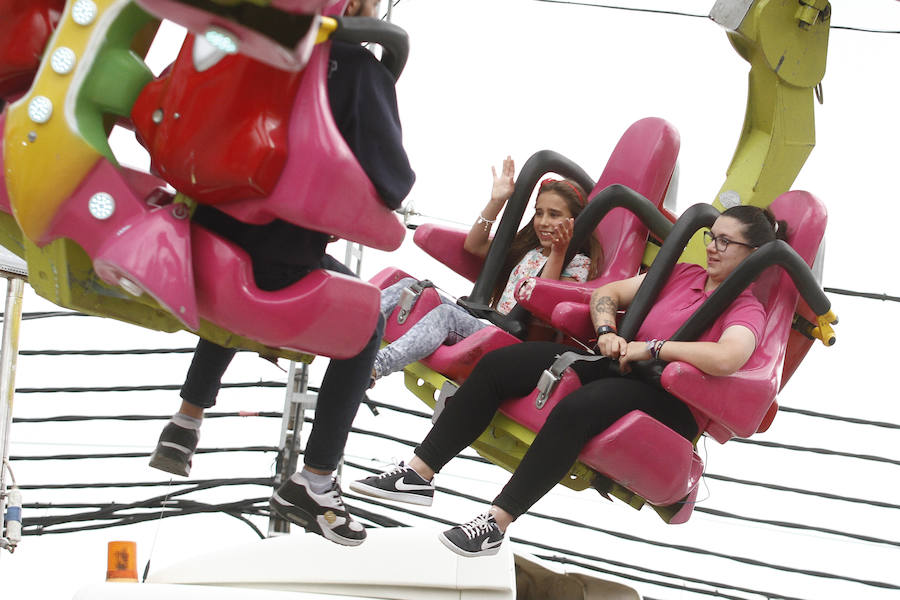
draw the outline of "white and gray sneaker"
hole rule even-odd
[[[385,499],[427,506],[432,505],[435,488],[434,482],[426,480],[410,467],[401,462],[397,467],[390,471],[377,475],[370,476],[350,483],[350,489],[358,493]]]
[[[447,548],[464,557],[473,557],[494,555],[498,553],[505,536],[490,513],[486,512],[476,517],[468,523],[458,525],[440,534],[439,539]]]
[[[283,518],[298,524],[310,532],[316,533],[338,544],[350,546],[362,544],[366,538],[365,528],[350,515],[343,503],[338,481],[333,478],[331,487],[323,493],[317,494],[309,486],[309,482],[301,476],[286,480],[273,495],[269,502],[271,508]]]

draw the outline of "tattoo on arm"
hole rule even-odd
[[[618,307],[616,302],[610,296],[602,296],[595,299],[592,305],[591,309],[593,320],[596,325],[607,324],[615,324],[615,320]]]

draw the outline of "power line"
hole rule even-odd
[[[892,509],[896,510],[900,509],[900,505],[879,501],[843,496],[825,492],[814,491],[768,483],[758,482],[736,478],[705,472],[703,478],[725,482],[780,491],[812,496],[826,499],[867,505],[872,507]]]
[[[734,438],[730,442],[770,448],[813,453],[832,456],[838,456],[855,459],[896,465],[900,465],[900,460],[873,455],[861,454],[811,447],[807,447],[752,439]]]
[[[100,459],[113,458],[144,458],[150,456],[151,452],[124,452],[122,453],[69,454],[39,455],[31,455],[11,456],[9,461],[32,461],[65,460]],[[198,448],[194,454],[244,452],[276,452],[280,449],[276,446],[246,446],[244,447],[210,448]]]
[[[680,11],[621,6],[619,5],[594,3],[574,0],[533,0],[531,1],[553,4],[568,5],[584,7],[642,13],[684,17],[709,19],[709,15]],[[828,29],[867,33],[886,34],[900,34],[900,30],[891,30],[852,26],[830,25]]]
[[[151,391],[162,391],[181,390],[182,384],[167,384],[161,385],[119,386],[62,387],[28,388],[17,388],[14,392],[23,394],[32,393],[42,394],[51,393],[84,393],[91,392],[95,393],[116,392]],[[223,383],[220,388],[251,388],[255,387],[270,388],[275,387],[284,388],[286,383],[275,381],[261,381],[254,382]]]
[[[55,484],[24,484],[16,486],[23,490],[50,490],[73,489],[97,489],[120,488],[183,486],[195,486],[199,485],[207,487],[250,485],[257,485],[272,486],[274,482],[274,477],[245,477],[241,478],[195,479],[137,482],[102,482]]]
[[[778,411],[781,412],[797,414],[812,417],[845,422],[853,424],[857,424],[892,429],[900,429],[900,424],[879,421],[875,421],[817,412],[804,409],[800,409],[782,406],[778,406]]]
[[[136,421],[167,420],[171,419],[171,415],[59,415],[48,417],[13,417],[13,423],[31,424],[55,422],[111,421]],[[239,417],[244,418],[252,417],[275,418],[282,418],[282,411],[241,411],[237,412],[204,412],[204,420],[210,419]]]
[[[190,348],[177,348],[143,349],[105,350],[79,350],[75,349],[69,350],[19,350],[18,354],[22,356],[67,356],[74,355],[97,356],[120,355],[141,355],[164,354],[180,354],[193,353],[196,349],[192,347]],[[238,350],[242,352],[248,352],[244,350]]]
[[[884,293],[877,293],[863,292],[834,288],[826,287],[822,289],[828,293],[879,300],[884,301],[900,302],[900,297],[888,295]],[[899,31],[895,33],[900,33]]]

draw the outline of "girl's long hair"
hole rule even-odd
[[[515,236],[508,251],[501,274],[498,278],[491,296],[491,303],[494,307],[499,301],[514,267],[520,262],[527,252],[541,246],[540,241],[534,229],[533,217]],[[554,192],[563,198],[573,218],[577,217],[582,211],[586,204],[586,194],[579,184],[569,179],[561,180],[546,180],[540,184],[538,195],[544,192]],[[588,256],[590,260],[588,279],[592,279],[598,276],[603,263],[603,253],[602,246],[592,233],[582,247],[577,252]]]

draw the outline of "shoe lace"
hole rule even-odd
[[[332,488],[327,492],[324,495],[328,496],[332,503],[334,507],[340,510],[345,510],[345,506],[342,499],[342,496],[340,492],[340,486],[338,478],[334,478]]]
[[[405,465],[403,461],[399,461],[401,462],[396,463],[392,470],[381,473],[377,478],[382,479],[393,476],[399,474],[405,473],[409,468]]]
[[[491,515],[488,512],[483,514],[479,515],[469,522],[459,526],[463,532],[464,532],[468,539],[473,539],[479,535],[489,533],[493,525],[489,520]]]

